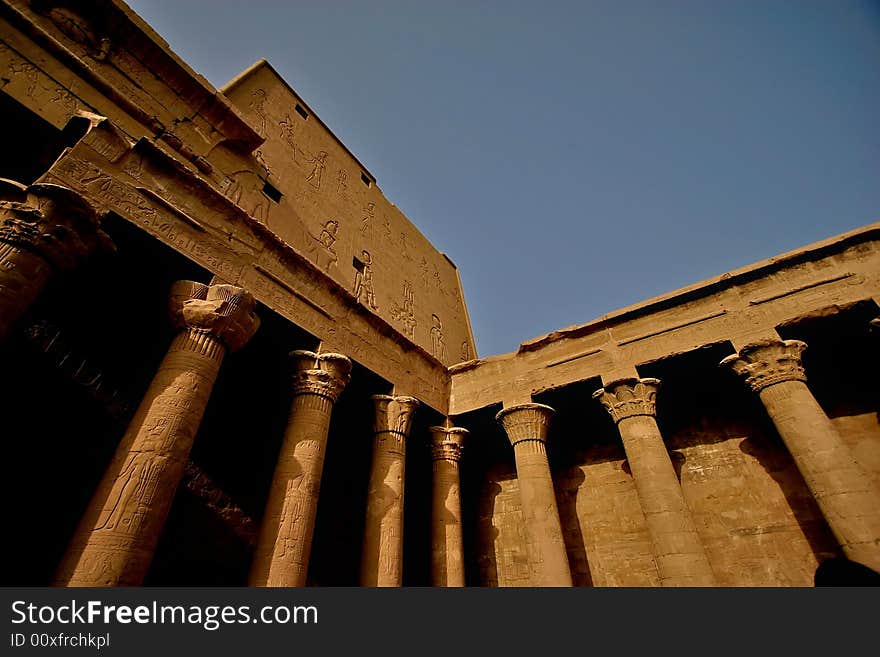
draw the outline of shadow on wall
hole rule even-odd
[[[875,587],[880,586],[880,574],[865,565],[850,560],[844,557],[836,557],[824,560],[815,571],[814,582],[816,587],[841,587],[870,586]]]

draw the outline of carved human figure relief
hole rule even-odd
[[[309,251],[314,257],[315,264],[324,271],[329,271],[330,267],[337,263],[338,257],[334,246],[336,241],[339,228],[339,222],[335,220],[329,220],[325,224],[319,236],[316,236],[310,233],[311,241]]]
[[[336,193],[342,197],[346,197],[347,183],[348,174],[341,168],[337,170],[337,174],[336,178],[337,182]]]
[[[318,154],[308,160],[307,162],[313,165],[310,173],[306,179],[316,190],[320,189],[321,181],[326,166],[325,161],[328,154],[324,151],[319,151]]]
[[[409,281],[404,280],[403,300],[402,305],[392,303],[390,312],[393,318],[403,324],[403,333],[412,339],[414,336],[414,330],[417,323],[415,318],[414,305],[414,295],[412,285]]]
[[[375,208],[375,203],[369,201],[364,208],[364,217],[362,218],[361,233],[368,238],[372,238],[372,223],[374,218]]]
[[[445,362],[446,357],[445,346],[443,339],[443,333],[441,320],[436,314],[432,314],[432,326],[430,330],[430,333],[432,341],[432,352],[435,357],[442,362]]]
[[[268,120],[265,108],[265,103],[267,95],[265,90],[259,88],[252,91],[249,107],[256,116],[259,123],[258,130],[259,134],[264,137],[267,135],[266,125]]]
[[[462,362],[466,361],[471,360],[470,349],[469,341],[465,340],[461,344],[460,353],[459,357]]]
[[[297,150],[296,140],[294,132],[294,121],[289,114],[286,114],[284,120],[281,121],[279,125],[281,131],[280,135],[291,148],[292,159],[295,163]]]
[[[354,289],[354,295],[357,301],[366,305],[374,310],[378,309],[375,299],[373,286],[372,267],[372,258],[367,250],[362,250],[362,260],[355,259],[354,264],[356,271]]]

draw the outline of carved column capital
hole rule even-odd
[[[504,429],[508,438],[513,446],[521,442],[531,440],[546,443],[550,420],[556,412],[551,406],[535,403],[525,403],[504,408],[496,415],[496,419]]]
[[[445,460],[459,462],[460,460],[465,439],[468,434],[468,430],[463,428],[457,427],[448,428],[439,426],[434,426],[429,429],[431,436],[431,448],[433,460]]]
[[[91,253],[98,250],[114,250],[113,244],[108,236],[100,230],[100,217],[94,208],[81,196],[74,191],[60,185],[40,183],[25,187],[14,181],[0,179],[0,242],[36,254],[57,270],[69,270]]]
[[[627,418],[635,416],[649,416],[654,417],[656,413],[656,396],[661,380],[654,378],[633,378],[616,379],[593,393],[592,397],[600,402],[610,414],[615,423]]]
[[[756,393],[774,384],[789,381],[807,381],[800,355],[807,347],[806,343],[796,340],[780,340],[768,339],[746,345],[736,354],[732,354],[721,361],[720,366],[729,367],[737,374],[743,377],[752,390]]]
[[[192,281],[178,281],[172,285],[169,300],[169,310],[173,324],[180,329],[187,328],[206,333],[219,340],[231,351],[236,351],[247,343],[259,327],[260,321],[255,312],[256,300],[243,288],[227,284],[219,284],[207,285]]]
[[[289,355],[293,363],[292,383],[294,395],[311,394],[322,396],[335,403],[344,388],[350,380],[350,373],[352,366],[350,359],[339,353],[317,353],[305,350],[294,350]]]
[[[420,403],[416,398],[408,396],[392,395],[372,395],[370,399],[374,400],[376,413],[374,430],[376,434],[387,433],[395,434],[402,438],[408,436],[411,426],[414,412]]]

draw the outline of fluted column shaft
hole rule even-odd
[[[468,432],[462,428],[447,428],[438,426],[430,428],[433,467],[432,496],[432,586],[463,587],[465,583],[463,542],[461,522],[461,509],[459,465],[464,439]]]
[[[249,582],[251,586],[304,586],[306,580],[332,408],[350,378],[351,361],[343,355],[330,353],[318,354],[306,351],[293,351],[291,355],[294,367],[293,380],[294,395],[287,426],[275,470],[257,544]]]
[[[367,500],[366,518],[360,576],[361,585],[387,587],[401,586],[402,582],[405,445],[411,426],[412,416],[419,403],[415,398],[405,396],[373,395],[376,412],[374,430],[374,443]]]
[[[14,326],[41,294],[55,271],[68,271],[96,249],[113,249],[110,239],[99,229],[99,219],[94,209],[80,196],[68,188],[51,184],[38,184],[27,187],[5,179],[0,179],[0,343],[6,339]]]
[[[529,403],[504,408],[496,417],[504,429],[513,447],[521,502],[526,532],[536,550],[538,586],[573,586],[546,449],[547,434],[550,420],[554,412],[553,408],[541,404]]]
[[[183,329],[174,339],[131,422],[74,535],[56,575],[55,584],[65,586],[121,586],[141,584],[149,567],[226,350],[241,347],[257,329],[258,319],[253,315],[254,299],[242,289],[228,285],[206,285],[181,281],[172,288],[171,314]]]
[[[608,411],[618,428],[654,548],[654,555],[662,586],[714,586],[716,581],[705,551],[683,496],[679,482],[655,418],[656,409],[655,400],[660,380],[651,378],[628,378],[612,382],[593,394]]]
[[[744,377],[751,389],[756,392],[785,444],[837,540],[848,558],[880,571],[880,494],[871,478],[860,466],[806,385],[806,377],[801,361],[801,354],[807,344],[796,340],[766,340],[744,346],[739,353],[724,359],[722,363]]]

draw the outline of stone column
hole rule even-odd
[[[461,587],[465,586],[463,542],[462,534],[459,465],[463,443],[468,431],[463,428],[430,427],[433,469],[432,515],[432,585],[439,587]]]
[[[848,558],[880,572],[880,496],[872,480],[855,460],[834,426],[817,402],[807,386],[800,355],[807,345],[801,341],[767,339],[744,346],[739,352],[724,359],[721,364],[732,368],[756,392],[790,453],[837,540]]]
[[[343,355],[334,353],[317,354],[309,351],[295,351],[290,354],[293,362],[293,402],[272,482],[252,565],[249,584],[253,586],[295,587],[305,586],[332,408],[350,378],[351,361]]]
[[[10,180],[0,179],[0,343],[7,338],[13,327],[39,296],[55,272],[70,270],[89,254],[100,248],[113,249],[112,241],[99,228],[99,218],[93,207],[79,195],[68,188],[52,184],[36,184],[26,187]]]
[[[415,398],[406,396],[373,395],[375,406],[374,444],[367,501],[366,518],[360,576],[361,586],[393,587],[402,585],[403,521],[403,504],[405,457],[405,443],[410,430],[413,413],[420,403]]]
[[[715,578],[703,546],[684,499],[678,479],[655,419],[655,399],[660,380],[651,378],[627,378],[611,382],[593,394],[608,411],[618,428],[654,548],[654,554],[662,586],[715,586]]]
[[[131,422],[75,533],[59,568],[54,584],[64,586],[136,586],[142,583],[149,566],[225,353],[243,347],[260,324],[254,313],[255,301],[245,290],[229,284],[207,285],[189,281],[180,281],[171,287],[170,309],[173,321],[181,330],[174,339]]]
[[[514,449],[518,483],[527,536],[537,551],[538,571],[535,586],[573,586],[546,449],[547,434],[550,420],[555,412],[550,406],[533,403],[526,403],[505,408],[497,414],[496,419],[502,426]]]

